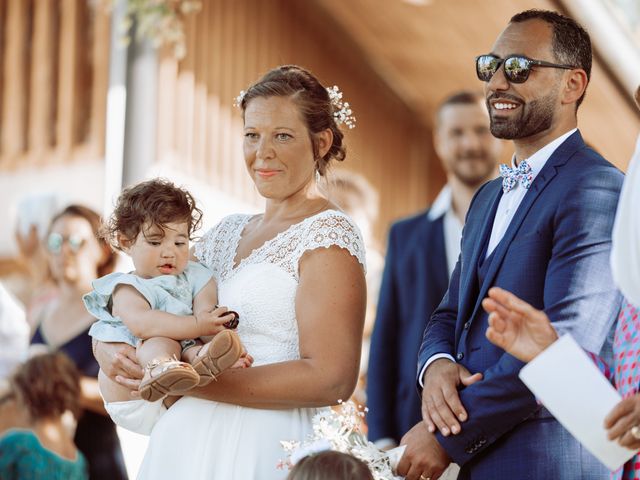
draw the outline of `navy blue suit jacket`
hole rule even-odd
[[[603,467],[580,446],[538,403],[518,377],[522,363],[486,340],[487,316],[480,304],[491,286],[498,286],[510,291],[536,307],[545,311],[560,333],[571,332],[582,347],[593,352],[602,352],[620,304],[620,297],[614,286],[609,267],[611,231],[623,174],[585,144],[577,131],[558,147],[534,181],[518,209],[502,240],[498,245],[483,284],[478,286],[477,265],[490,232],[502,191],[500,178],[488,183],[477,192],[469,210],[461,244],[461,256],[451,278],[448,291],[425,330],[418,363],[419,372],[432,355],[443,352],[451,355],[471,372],[483,372],[483,380],[460,391],[460,397],[469,415],[459,435],[444,437],[437,433],[437,439],[454,461],[463,466],[460,478],[603,478]]]
[[[399,443],[402,436],[421,419],[420,398],[415,388],[415,363],[426,323],[446,292],[448,281],[448,273],[443,224],[444,215],[434,220],[428,218],[428,211],[397,222],[390,228],[385,266],[377,307],[377,314],[371,342],[368,371],[367,394],[369,439],[373,441],[388,437]]]

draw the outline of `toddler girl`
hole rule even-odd
[[[83,297],[87,310],[98,319],[88,332],[94,339],[104,342],[124,342],[136,347],[137,360],[145,369],[139,389],[141,400],[132,400],[129,390],[110,379],[101,371],[98,378],[106,409],[117,424],[140,433],[149,433],[154,423],[164,410],[161,399],[168,394],[179,393],[208,383],[224,370],[233,366],[247,366],[251,361],[242,357],[243,349],[237,335],[228,329],[237,326],[237,314],[216,305],[217,295],[216,285],[209,270],[201,264],[189,260],[189,241],[193,232],[199,227],[202,214],[189,193],[167,181],[155,179],[141,183],[125,190],[118,199],[114,212],[101,233],[115,248],[129,254],[136,270],[131,273],[113,273],[93,281],[94,290]]]

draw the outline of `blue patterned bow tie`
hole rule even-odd
[[[519,181],[525,189],[529,189],[533,181],[533,175],[531,167],[525,159],[515,168],[511,168],[505,164],[500,164],[499,168],[500,176],[503,178],[502,183],[503,193],[506,193],[515,188]]]

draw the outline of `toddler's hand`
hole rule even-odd
[[[227,313],[228,309],[225,307],[216,307],[212,312],[203,311],[195,314],[198,330],[198,336],[203,337],[211,335],[215,335],[225,329],[224,324],[234,319],[235,317],[233,313]]]

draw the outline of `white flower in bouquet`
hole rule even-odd
[[[352,455],[365,462],[371,471],[375,480],[398,480],[402,478],[394,474],[391,460],[388,453],[377,448],[373,443],[368,441],[361,430],[361,423],[367,409],[357,406],[351,401],[345,402],[339,401],[340,406],[338,410],[326,409],[315,415],[312,421],[313,432],[303,442],[291,441],[281,441],[281,444],[288,457],[279,463],[280,468],[290,468],[303,457],[326,450],[333,450]]]

